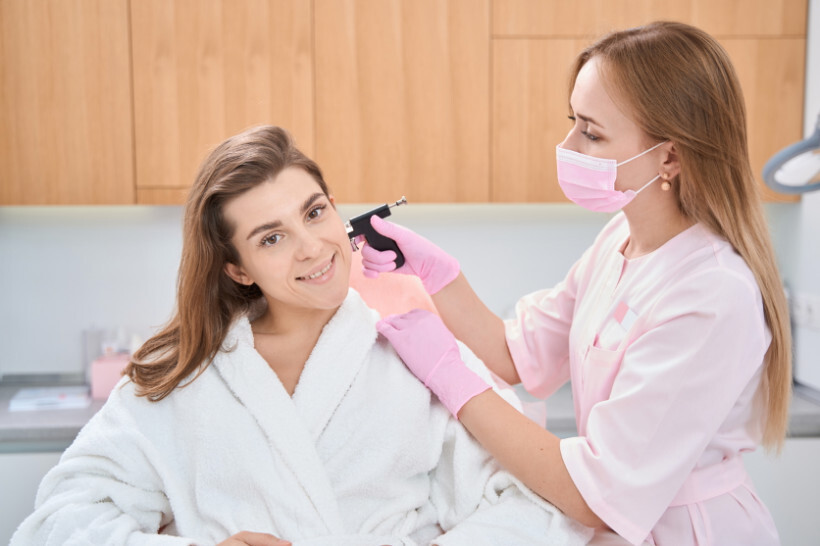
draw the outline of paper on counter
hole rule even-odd
[[[91,400],[87,385],[74,386],[29,388],[20,389],[9,401],[9,412],[22,411],[66,409],[81,409],[90,406]]]

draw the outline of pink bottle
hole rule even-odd
[[[91,363],[91,393],[92,399],[99,400],[106,400],[113,389],[122,376],[122,372],[130,360],[130,354],[126,353],[115,353],[101,356]]]

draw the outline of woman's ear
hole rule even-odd
[[[229,262],[224,265],[224,270],[227,275],[236,282],[240,284],[248,286],[252,285],[255,282],[247,275],[242,267],[233,263]]]
[[[661,167],[661,172],[665,179],[673,179],[679,174],[681,169],[680,164],[679,157],[676,146],[673,142],[666,142],[661,148],[666,154],[663,158],[663,163]]]
[[[333,195],[329,195],[328,197],[331,204],[334,209],[336,208],[336,205],[335,198]]]

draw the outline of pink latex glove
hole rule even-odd
[[[460,269],[458,261],[430,241],[408,229],[388,222],[374,214],[371,218],[371,224],[377,232],[395,241],[405,258],[405,262],[399,270],[395,268],[396,253],[390,250],[379,251],[366,244],[362,249],[362,259],[364,276],[371,278],[377,277],[380,273],[394,271],[419,277],[427,293],[433,295],[450,283],[458,276]]]
[[[458,418],[458,413],[467,401],[490,388],[488,384],[464,364],[454,337],[438,316],[426,310],[416,309],[400,315],[391,315],[376,323],[377,330],[389,340],[410,371],[426,385],[435,394],[454,417]]]

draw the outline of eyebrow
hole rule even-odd
[[[246,238],[250,239],[259,233],[278,228],[282,226],[282,221],[277,220],[255,227]],[[315,201],[325,196],[325,194],[321,192],[316,192],[307,198],[301,206],[301,212],[304,213],[312,206]]]
[[[592,124],[594,124],[603,129],[605,127],[604,126],[590,117],[576,113],[575,116],[579,118],[587,123]]]

